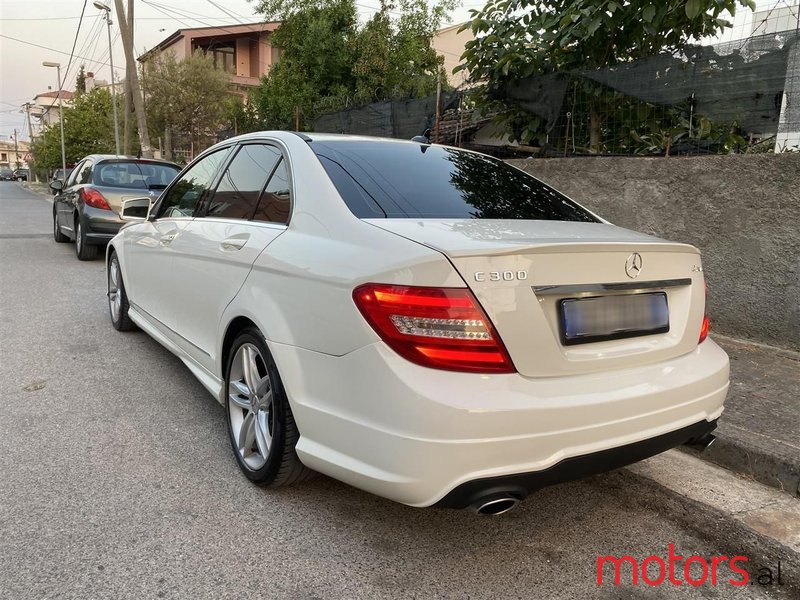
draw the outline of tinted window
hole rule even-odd
[[[261,192],[270,174],[281,156],[280,151],[275,147],[258,144],[249,144],[241,147],[229,165],[222,177],[212,198],[208,209],[207,216],[212,217],[250,219],[255,212]]]
[[[75,168],[68,170],[65,178],[64,175],[63,169],[57,169],[54,175],[54,179],[59,179],[65,182],[64,189],[75,184],[78,177],[78,175],[83,167],[88,161],[84,160],[84,161],[78,164]]]
[[[164,217],[171,217],[192,216],[196,206],[205,192],[209,189],[220,166],[226,158],[230,150],[229,147],[214,152],[206,156],[189,168],[160,199],[160,205],[157,210],[157,218]]]
[[[177,167],[158,163],[115,161],[108,161],[99,163],[94,170],[94,183],[99,186],[124,188],[129,189],[164,189],[172,181],[179,171]]]
[[[290,195],[289,175],[286,161],[281,159],[266,187],[257,208],[254,218],[256,220],[286,224],[289,220],[291,206]]]
[[[494,158],[450,148],[409,143],[362,140],[335,140],[310,143],[352,213],[360,217],[479,219],[522,219],[597,222],[596,218],[567,198],[533,177]],[[336,163],[350,178],[351,182],[331,163]]]
[[[93,164],[91,160],[87,160],[76,168],[77,175],[76,179],[74,183],[81,184],[86,184],[91,183],[92,179],[92,170]]]

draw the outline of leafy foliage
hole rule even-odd
[[[261,0],[255,9],[268,17],[283,22],[273,36],[273,44],[281,49],[280,58],[258,88],[251,93],[251,103],[236,117],[243,125],[239,130],[263,128],[294,128],[298,110],[303,128],[308,128],[318,113],[356,103],[366,103],[389,97],[411,97],[428,95],[435,91],[437,75],[441,68],[441,61],[431,46],[431,39],[447,13],[454,5],[454,0],[442,0],[431,8],[425,0],[401,0],[397,3],[381,0],[381,8],[363,25],[359,24],[355,1],[351,0]]]
[[[475,39],[467,43],[461,67],[469,71],[471,80],[486,83],[477,101],[486,109],[499,113],[500,120],[511,125],[515,138],[527,141],[541,125],[530,114],[506,100],[503,90],[507,82],[538,75],[605,68],[664,52],[678,51],[693,42],[732,25],[721,16],[726,10],[733,14],[739,5],[755,9],[754,0],[490,0],[483,9],[472,11],[471,26]],[[602,89],[587,83],[587,87],[598,100],[590,103],[591,123],[591,145],[594,151],[600,150],[600,134],[604,117],[602,110]]]
[[[63,114],[66,164],[75,164],[86,155],[96,153],[114,153],[115,147],[112,114],[112,99],[108,89],[96,88],[88,92],[75,94],[71,108],[65,105]],[[50,169],[61,166],[61,137],[59,125],[57,121],[47,126],[33,142],[32,149],[37,167]]]
[[[77,94],[86,93],[86,80],[85,65],[81,64],[76,78],[75,93]]]
[[[230,101],[229,78],[227,73],[214,67],[213,58],[198,49],[193,55],[178,62],[172,52],[165,52],[149,63],[142,76],[143,86],[146,92],[146,104],[148,127],[152,137],[164,136],[165,129],[170,128],[177,134],[185,134],[200,144],[213,137],[224,122]]]

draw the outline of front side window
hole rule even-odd
[[[192,216],[198,203],[210,188],[221,165],[226,159],[230,151],[230,147],[226,147],[205,156],[189,168],[164,194],[159,201],[159,205],[156,210],[156,218],[183,217]]]
[[[569,199],[532,176],[501,161],[484,155],[441,146],[371,140],[346,140],[314,141],[311,146],[351,212],[361,218],[511,219],[598,222],[593,215]]]
[[[281,156],[280,150],[272,146],[261,144],[246,144],[241,147],[225,171],[210,202],[206,217],[242,219],[252,218],[267,179]]]

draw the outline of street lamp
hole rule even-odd
[[[98,1],[92,3],[97,10],[105,11],[105,15],[108,33],[109,51],[109,56],[111,71],[111,89],[114,126],[116,153],[119,157],[120,153],[120,147],[119,132],[115,94],[114,75],[113,52],[112,46],[111,29],[112,21],[110,17],[110,7]]]
[[[57,69],[58,93],[57,91],[59,102],[59,116],[61,139],[62,173],[62,175],[66,180],[65,142],[63,121],[64,119],[63,111],[62,92],[62,86],[60,72],[60,63],[45,61],[41,64],[46,67],[53,67]]]

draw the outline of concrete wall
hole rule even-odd
[[[704,268],[709,287],[709,306],[713,331],[800,351],[800,154],[773,154],[679,158],[602,158],[514,160],[510,162],[536,176],[617,225],[676,241],[692,243],[702,251]]]

